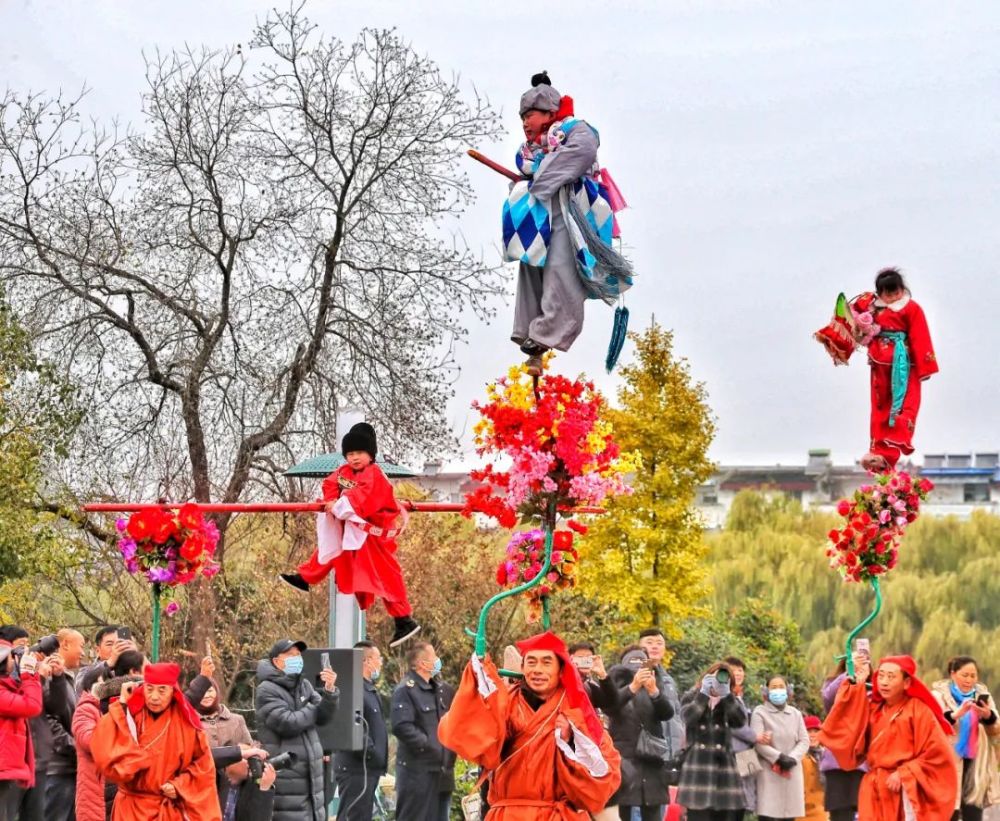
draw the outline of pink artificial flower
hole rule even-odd
[[[166,616],[171,617],[177,613],[180,609],[180,605],[175,601],[170,601],[167,605],[164,611]]]

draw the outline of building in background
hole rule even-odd
[[[712,478],[698,489],[696,504],[708,529],[722,529],[733,500],[740,490],[749,489],[786,494],[800,501],[804,508],[833,511],[839,500],[852,494],[867,478],[867,473],[856,464],[835,465],[828,449],[809,450],[805,463],[797,465],[720,465]],[[926,515],[941,516],[953,515],[965,519],[976,509],[995,514],[1000,513],[1000,452],[955,454],[926,454],[923,465],[900,463],[900,468],[930,478],[937,487],[923,508]],[[443,468],[442,463],[427,463],[415,480],[427,490],[435,501],[460,503],[476,485],[465,470]]]

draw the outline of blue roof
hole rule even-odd
[[[920,468],[919,474],[930,477],[936,477],[989,476],[1000,475],[1000,471],[996,468],[990,467],[936,467],[932,468]]]
[[[312,457],[290,468],[283,473],[287,476],[314,478],[324,478],[332,473],[345,463],[343,455],[339,453],[329,453]],[[389,478],[401,478],[416,477],[417,473],[403,466],[383,461],[376,462]]]

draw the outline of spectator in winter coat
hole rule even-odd
[[[75,821],[105,821],[107,814],[105,799],[105,778],[96,768],[90,746],[94,730],[103,713],[100,700],[96,693],[103,682],[103,669],[95,668],[81,675],[82,681],[77,682],[81,691],[73,717],[71,727],[77,754],[77,766],[75,804]]]
[[[640,736],[645,733],[664,743],[664,724],[673,717],[673,709],[665,694],[657,688],[655,671],[647,665],[648,657],[644,650],[637,646],[626,650],[622,657],[622,663],[612,668],[609,675],[618,689],[613,708],[609,711],[610,725],[609,731],[615,746],[621,755],[621,785],[608,804],[618,806],[620,818],[624,821],[630,821],[633,808],[639,808],[641,821],[659,821],[663,814],[662,807],[670,802],[663,757],[650,757],[641,755]]]
[[[668,746],[668,756],[672,758],[680,754],[684,741],[684,726],[681,717],[681,706],[679,692],[675,681],[667,669],[665,636],[659,628],[654,627],[640,631],[638,645],[646,652],[650,660],[655,663],[656,684],[658,689],[665,694],[673,709],[673,718],[666,722],[664,730]]]
[[[45,789],[47,768],[52,755],[52,733],[43,711],[28,720],[34,756],[35,775],[34,786],[22,791],[15,817],[20,821],[45,821]],[[0,643],[5,642],[25,652],[31,643],[28,631],[16,625],[7,625],[0,628]],[[38,662],[36,673],[42,689],[43,697],[51,671],[49,661],[40,655],[35,655]]]
[[[757,812],[761,821],[798,818],[805,814],[802,760],[809,750],[810,744],[803,717],[799,710],[787,703],[789,694],[785,678],[776,675],[768,681],[767,701],[754,709],[751,719],[751,726],[757,734],[771,733],[770,743],[758,743],[756,747],[758,754],[763,760],[763,768],[757,777]]]
[[[42,694],[37,675],[38,660],[30,652],[19,657],[14,647],[6,641],[0,644],[0,821],[12,821],[16,818],[23,791],[34,785],[35,772],[34,755],[28,720],[42,712]]]
[[[324,755],[317,728],[329,722],[334,715],[339,698],[334,670],[325,670],[320,673],[322,688],[318,693],[302,675],[303,665],[302,652],[308,648],[304,642],[281,639],[272,647],[268,658],[260,661],[257,668],[256,715],[259,740],[271,758],[286,751],[293,751],[297,757],[296,764],[279,772],[275,786],[274,821],[326,821],[327,813],[324,801]]]
[[[745,701],[745,691],[746,671],[744,662],[736,657],[729,657],[724,660],[732,672],[731,691],[746,716],[746,725],[732,730],[732,744],[736,759],[737,771],[741,779],[744,793],[744,810],[756,813],[756,777],[762,765],[754,747],[758,743],[770,743],[770,734],[764,733],[758,736],[750,725],[751,712]],[[734,821],[741,821],[746,812],[734,816]]]
[[[687,745],[681,770],[677,802],[687,808],[687,821],[727,821],[743,812],[744,795],[733,752],[733,732],[746,725],[744,710],[731,691],[732,671],[725,663],[714,663],[705,673],[696,685],[694,693],[686,697],[682,710]]]
[[[72,821],[74,813],[77,765],[77,753],[71,728],[73,716],[77,703],[77,692],[72,671],[78,669],[83,645],[83,636],[75,630],[59,630],[59,652],[49,657],[51,672],[44,694],[44,712],[52,737],[52,756],[47,767],[45,797],[45,814],[47,821]]]
[[[935,683],[931,691],[942,710],[945,718],[954,729],[955,766],[960,785],[959,794],[956,798],[956,821],[981,821],[984,809],[1000,803],[1000,782],[997,751],[991,738],[997,731],[998,714],[995,702],[986,685],[979,680],[979,668],[974,658],[967,656],[957,656],[948,661],[949,678]]]
[[[105,625],[96,632],[94,642],[97,657],[97,661],[91,665],[80,670],[79,675],[98,667],[101,676],[107,681],[115,677],[113,670],[123,652],[139,650],[131,639],[121,638],[118,631],[125,629],[112,625]],[[78,676],[76,681],[79,686],[81,680]],[[78,693],[81,688],[77,686]]]

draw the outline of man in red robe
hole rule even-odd
[[[950,821],[955,806],[958,784],[952,749],[947,737],[952,731],[933,695],[916,676],[916,664],[910,656],[883,657],[877,668],[875,686],[869,699],[865,685],[871,671],[865,656],[855,656],[856,681],[844,680],[823,726],[820,737],[821,743],[832,752],[842,770],[852,770],[867,762],[869,769],[861,782],[857,817],[869,821]]]
[[[538,821],[556,819],[583,821],[603,809],[620,784],[620,757],[591,704],[578,673],[562,640],[549,631],[516,644],[522,656],[523,681],[508,690],[491,660],[474,656],[467,666],[450,711],[441,719],[438,732],[440,743],[489,772],[488,821]]]
[[[112,821],[222,821],[216,788],[216,773],[210,749],[197,713],[184,696],[178,685],[180,669],[176,664],[150,664],[143,670],[144,682],[141,686],[125,684],[119,699],[111,704],[108,712],[98,723],[91,740],[91,750],[96,767],[108,779],[120,785],[112,812]]]
[[[299,565],[295,574],[280,574],[283,580],[297,589],[307,591],[311,585],[320,584],[333,570],[338,591],[355,597],[361,610],[367,610],[376,597],[382,599],[388,613],[394,619],[395,628],[390,647],[397,646],[418,633],[421,627],[413,618],[401,567],[396,557],[396,537],[402,530],[395,524],[402,511],[395,498],[392,486],[375,461],[377,454],[376,433],[369,423],[358,423],[342,439],[342,450],[346,463],[324,480],[322,488],[326,509],[318,518],[318,547],[306,562]]]

